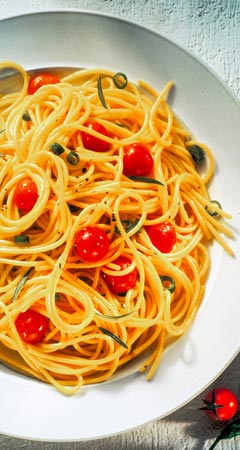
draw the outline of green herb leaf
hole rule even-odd
[[[176,287],[176,283],[174,279],[171,277],[166,275],[164,276],[160,276],[160,278],[164,288],[167,289],[172,293],[175,291]]]
[[[213,450],[221,440],[223,440],[239,436],[240,434],[240,419],[238,419],[230,423],[222,430],[220,434],[213,443],[209,449],[209,450]]]
[[[191,155],[194,162],[198,163],[202,162],[205,158],[205,154],[202,148],[198,145],[194,144],[194,145],[187,147],[187,149]]]
[[[96,310],[96,315],[103,318],[112,319],[118,319],[126,317],[131,315],[136,311],[131,311],[131,312],[119,315],[108,315],[100,313],[97,311]]]
[[[213,217],[213,216],[217,216],[219,215],[218,212],[210,209],[208,208],[210,207],[206,206],[205,209],[208,213],[210,215]],[[218,208],[222,209],[221,204],[216,200],[212,200],[211,203],[216,205]]]
[[[121,222],[126,233],[128,233],[136,226],[139,221],[139,219],[135,219],[135,221],[128,220],[126,219],[127,220],[122,220]],[[114,229],[114,231],[115,233],[120,235],[121,233],[117,226],[117,224]],[[139,229],[137,233],[139,233],[141,232]]]
[[[113,81],[115,85],[118,89],[123,89],[127,86],[128,82],[127,76],[125,74],[121,72],[117,72],[113,77]]]
[[[127,177],[134,181],[144,182],[152,184],[156,184],[164,186],[165,185],[161,182],[155,179],[149,177],[137,176],[131,176]]]
[[[53,153],[58,156],[62,154],[65,150],[63,146],[58,143],[53,143],[55,144],[50,145],[50,148]]]
[[[101,331],[105,334],[110,337],[123,347],[127,349],[128,349],[128,346],[117,336],[109,330],[99,326],[100,327],[98,327],[100,331]]]
[[[103,92],[102,85],[102,77],[99,77],[98,79],[97,86],[99,98],[104,108],[108,109],[107,104],[106,104]]]
[[[17,286],[14,293],[12,301],[15,302],[23,286],[26,282],[29,276],[33,269],[33,267],[31,267],[25,274],[20,281]]]
[[[29,111],[25,111],[25,112],[22,116],[22,118],[23,120],[29,122],[27,121],[31,121],[31,118],[28,112]]]
[[[28,235],[17,235],[15,236],[14,237],[14,242],[17,243],[22,244],[29,243],[29,239],[30,240]]]
[[[67,161],[72,165],[76,165],[80,162],[80,158],[77,152],[73,151],[70,151],[67,156]]]

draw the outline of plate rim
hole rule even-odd
[[[150,28],[142,25],[133,21],[110,14],[91,10],[82,10],[73,8],[67,9],[55,9],[40,11],[33,11],[26,13],[22,13],[2,18],[0,22],[30,16],[67,13],[93,16],[106,18],[120,22],[124,22],[131,26],[135,26],[141,29],[149,32],[172,44],[202,65],[224,89],[238,107],[240,112],[240,104],[238,98],[232,90],[220,76],[200,58],[200,57],[190,50],[177,42]],[[167,411],[167,413],[153,419],[149,419],[149,422],[145,422],[125,430],[116,431],[112,434],[100,435],[95,437],[91,437],[90,440],[116,435],[125,431],[135,429],[156,419],[165,417],[185,405],[198,395],[220,375],[221,375],[236,357],[240,349],[236,349],[233,353],[231,359],[227,361],[221,371],[216,374],[215,378],[211,378],[211,380],[197,392],[196,392],[184,402],[172,409]],[[64,442],[64,439],[51,439],[51,441]],[[85,440],[90,438],[77,438],[72,440],[74,441]],[[27,437],[27,439],[33,440],[36,438]],[[40,439],[49,441],[49,438]],[[16,435],[16,437],[23,437],[22,435]],[[69,443],[69,437],[65,440]],[[15,436],[12,433],[11,436]],[[0,431],[4,434],[6,433]]]

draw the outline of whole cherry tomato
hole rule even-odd
[[[17,183],[14,194],[13,199],[14,202],[17,207],[24,212],[28,212],[31,211],[37,201],[38,197],[38,192],[37,187],[34,181],[29,177],[25,177]]]
[[[78,255],[83,261],[90,262],[95,262],[99,261],[104,258],[107,253],[109,249],[110,242],[108,237],[106,233],[100,228],[96,226],[87,226],[77,232],[75,239],[76,251]]]
[[[33,94],[41,87],[45,85],[54,84],[56,84],[60,82],[60,79],[55,75],[50,73],[44,72],[46,73],[37,74],[30,78],[28,86],[28,94],[32,95]]]
[[[28,343],[35,344],[43,339],[49,323],[49,319],[44,315],[36,311],[30,309],[24,312],[23,312],[18,315],[15,321],[15,325],[20,336],[22,340]]]
[[[173,248],[176,242],[176,234],[175,229],[172,223],[167,221],[154,225],[152,225],[145,228],[147,228],[147,232],[151,240],[153,245],[160,251],[163,253],[169,253]]]
[[[138,143],[134,143],[124,148],[123,165],[124,163],[123,172],[126,176],[148,176],[151,172],[153,168],[154,163],[152,155],[149,149],[144,144]]]
[[[94,136],[84,131],[80,134],[82,134],[82,138],[83,144],[86,149],[91,150],[98,152],[105,152],[109,150],[111,144],[108,142],[104,140]],[[96,122],[89,122],[87,126],[90,130],[96,131],[104,136],[109,137],[109,133],[108,132],[104,126]]]
[[[116,276],[108,274],[103,273],[103,277],[110,291],[114,293],[119,294],[127,292],[127,291],[135,286],[137,279],[138,275],[138,271],[135,267],[131,272],[125,275],[120,275]],[[124,256],[120,256],[113,261],[115,265],[116,264],[120,266],[121,270],[125,270],[126,269],[131,265],[132,261],[128,258]]]
[[[236,413],[238,409],[238,400],[236,396],[230,389],[224,388],[216,388],[209,391],[205,397],[203,401],[203,405],[200,409],[205,411],[208,416],[214,420],[221,421],[227,421],[233,418]]]

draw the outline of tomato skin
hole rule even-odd
[[[154,163],[152,155],[148,148],[144,144],[138,143],[134,143],[124,148],[123,162],[124,168],[123,166],[123,171],[124,175],[129,176],[148,176],[151,172],[153,168]]]
[[[237,412],[238,408],[238,400],[235,394],[230,390],[226,388],[216,388],[209,391],[205,397],[203,401],[204,406],[199,409],[205,410],[205,412],[211,419],[223,422],[229,420],[233,418]]]
[[[27,213],[32,210],[38,198],[38,192],[37,187],[34,181],[29,177],[25,177],[17,183],[14,194],[13,199],[14,202],[17,207],[24,212]]]
[[[109,249],[110,243],[109,239],[106,233],[100,228],[96,226],[87,226],[77,232],[75,239],[76,251],[78,255],[83,261],[88,262],[95,262],[99,261],[105,257]]]
[[[20,313],[17,317],[15,321],[15,325],[20,336],[22,340],[28,343],[35,344],[39,342],[43,339],[49,323],[49,319],[47,317],[40,313],[31,309],[27,310],[27,311]]]
[[[108,287],[111,292],[117,294],[121,294],[127,292],[127,291],[135,286],[138,276],[138,272],[136,268],[134,268],[129,274],[117,276],[107,274],[103,273],[103,277]],[[115,260],[113,262],[121,267],[121,271],[126,269],[131,265],[132,261],[128,258],[124,256],[120,256]]]
[[[29,95],[33,95],[39,88],[45,85],[54,84],[56,84],[60,82],[60,79],[55,75],[50,73],[44,72],[46,73],[38,74],[37,74],[30,78],[28,86],[28,93]]]
[[[81,132],[83,144],[86,149],[98,152],[105,152],[109,150],[111,144],[84,131],[82,132]],[[104,136],[109,137],[109,133],[108,132],[104,126],[96,122],[89,122],[87,126],[88,128],[101,134]]]
[[[145,228],[147,228],[147,232],[153,244],[157,249],[163,253],[169,253],[173,248],[176,242],[176,234],[175,229],[172,223],[170,222],[166,221],[155,225],[152,225]]]

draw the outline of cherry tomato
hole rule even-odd
[[[127,292],[127,291],[135,286],[137,279],[138,275],[138,271],[135,267],[131,272],[125,275],[121,275],[117,276],[107,274],[103,274],[103,277],[110,291],[114,293],[119,294]],[[125,270],[126,269],[131,265],[132,261],[128,258],[124,256],[119,256],[115,261],[114,259],[114,264],[116,264],[120,266],[121,270]]]
[[[153,164],[154,164],[152,155],[148,148],[144,145],[139,143],[134,143],[124,148],[123,165],[124,163],[123,173],[127,176],[148,176],[151,172],[153,168]]]
[[[21,339],[28,343],[35,344],[43,339],[49,323],[49,319],[42,314],[31,309],[27,310],[27,311],[20,313],[17,317],[15,321],[15,325],[17,329],[19,336],[20,334]]]
[[[153,245],[160,251],[163,253],[169,253],[173,248],[176,242],[176,234],[175,229],[171,222],[166,221],[155,225],[148,226],[147,228],[147,232],[151,240]]]
[[[223,421],[227,421],[233,418],[236,413],[238,409],[238,400],[235,394],[230,390],[226,388],[215,388],[207,393],[207,394],[203,401],[203,407],[200,409],[205,411],[208,416],[214,420]]]
[[[33,94],[41,87],[45,85],[54,84],[56,84],[60,82],[60,80],[56,75],[49,73],[43,73],[41,74],[37,74],[30,78],[28,86],[28,94],[32,95]]]
[[[110,143],[105,141],[90,134],[86,132],[82,132],[82,138],[83,144],[86,149],[91,150],[98,152],[104,152],[109,150],[110,148]],[[94,122],[90,122],[87,126],[88,128],[101,134],[104,136],[109,137],[109,133],[108,132],[104,126],[98,123]]]
[[[75,241],[76,249],[77,253],[83,261],[90,262],[95,262],[99,261],[104,258],[107,253],[109,249],[110,242],[108,236],[103,230],[96,226],[86,226],[76,234]]]
[[[29,177],[25,177],[17,183],[14,194],[13,199],[14,202],[17,207],[24,212],[28,212],[31,211],[35,204],[38,198],[38,192],[37,187],[34,181]]]

